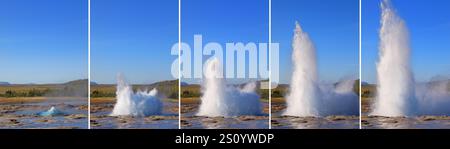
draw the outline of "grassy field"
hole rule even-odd
[[[87,79],[82,80],[76,80],[61,84],[20,84],[4,85],[0,85],[0,97],[6,98],[25,97],[87,97]]]
[[[0,96],[2,97],[6,97],[19,96],[26,97],[32,94],[36,94],[37,97],[40,94],[45,94],[49,92],[51,90],[55,90],[59,88],[55,85],[9,85],[7,86],[0,86]]]

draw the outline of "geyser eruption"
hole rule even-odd
[[[377,64],[377,74],[378,78],[377,97],[372,115],[389,116],[409,116],[415,114],[417,102],[414,96],[415,85],[410,66],[410,54],[411,50],[409,46],[409,37],[407,28],[404,22],[397,14],[388,0],[384,0],[381,4],[381,28],[379,34],[380,41],[379,50],[379,61]]]
[[[111,116],[127,115],[134,116],[143,116],[156,115],[161,114],[162,110],[162,103],[157,96],[157,90],[155,89],[148,91],[149,90],[133,92],[132,86],[127,84],[124,79],[122,75],[118,75],[116,96],[117,100],[113,110]]]
[[[203,90],[203,95],[201,98],[201,104],[197,116],[206,116],[211,117],[224,116],[226,117],[244,115],[261,115],[261,107],[259,99],[259,95],[255,92],[256,88],[256,83],[247,83],[244,87],[240,88],[232,86],[227,86],[225,80],[219,77],[222,73],[221,68],[221,64],[217,58],[214,58],[207,61],[205,65],[204,74],[205,78],[204,83],[202,86]]]
[[[287,97],[287,108],[284,115],[301,116],[319,116],[319,112],[318,109],[320,97],[317,79],[318,79],[317,75],[316,56],[315,48],[307,33],[303,32],[298,22],[296,22],[296,26],[294,32],[294,36],[292,42],[293,53],[292,57],[293,65],[293,71],[289,95]]]
[[[302,117],[311,116],[318,117],[332,115],[359,115],[359,105],[358,96],[353,91],[354,79],[344,80],[332,85],[328,84],[319,84],[318,81],[316,55],[316,51],[314,46],[307,33],[304,33],[297,21],[292,42],[293,53],[292,57],[293,65],[293,72],[290,87],[290,91],[286,99],[287,107],[283,115],[296,116]]]

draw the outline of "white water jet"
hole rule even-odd
[[[390,116],[407,116],[414,115],[416,111],[417,102],[415,98],[414,87],[415,85],[413,75],[411,71],[410,60],[410,53],[411,51],[409,43],[409,37],[407,28],[404,22],[396,13],[391,4],[388,0],[384,0],[381,4],[381,28],[379,34],[380,41],[379,50],[379,61],[377,64],[377,71],[378,81],[376,102],[374,104],[374,109],[371,115]]]
[[[300,116],[319,116],[319,111],[318,107],[320,103],[320,96],[319,92],[318,83],[316,57],[316,53],[315,48],[307,33],[303,32],[298,22],[296,22],[296,26],[294,32],[294,36],[292,42],[293,53],[292,57],[293,65],[293,71],[289,95],[287,97],[287,108],[283,115]]]
[[[137,93],[133,92],[132,86],[127,84],[125,80],[122,75],[118,75],[116,96],[117,100],[111,115],[112,116],[128,115],[133,116],[142,116],[157,115],[161,114],[163,105],[159,98],[157,96],[157,90],[155,89],[148,91],[149,90],[143,91],[142,90],[135,92]]]
[[[316,55],[316,51],[312,42],[307,33],[304,32],[296,21],[296,26],[294,31],[294,35],[292,44],[293,52],[292,58],[293,64],[293,72],[290,87],[290,91],[286,98],[287,107],[282,115],[297,116],[302,117],[311,116],[318,117],[332,115],[359,115],[359,103],[357,94],[353,93],[353,88],[355,80],[352,79],[341,81],[335,84],[319,84],[318,81]]]
[[[203,95],[201,98],[201,104],[198,111],[197,116],[206,116],[211,117],[224,116],[226,117],[244,115],[261,115],[261,107],[259,99],[259,95],[255,92],[256,88],[256,83],[247,83],[244,87],[240,88],[232,86],[227,86],[225,80],[219,77],[222,72],[221,65],[217,58],[214,58],[207,61],[205,65],[205,78],[203,86],[202,84]]]

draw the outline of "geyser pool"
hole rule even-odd
[[[116,94],[117,101],[111,114],[111,116],[127,115],[134,116],[142,116],[157,115],[161,114],[163,105],[159,98],[157,96],[157,91],[158,90],[154,89],[150,91],[146,90],[140,90],[136,92],[133,92],[132,86],[127,84],[125,80],[122,75],[118,75],[117,89]]]
[[[297,116],[301,117],[312,116],[317,117],[331,115],[359,115],[359,105],[358,96],[352,91],[354,82],[354,80],[347,80],[341,81],[333,85],[319,84],[317,72],[316,51],[313,43],[306,32],[303,31],[298,22],[296,22],[292,44],[293,54],[292,53],[293,70],[289,93],[286,97],[287,107],[282,115]]]
[[[205,79],[203,85],[202,84],[203,95],[201,98],[201,102],[197,116],[206,116],[211,117],[224,116],[226,117],[244,115],[260,115],[261,113],[260,97],[255,91],[256,87],[256,83],[248,83],[243,88],[239,88],[232,86],[227,86],[225,80],[219,77],[222,72],[221,69],[221,64],[217,58],[212,58],[207,61],[205,67]]]

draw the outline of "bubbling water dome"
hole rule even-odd
[[[379,50],[379,54],[380,58],[377,64],[377,71],[378,81],[376,103],[375,101],[374,109],[371,115],[390,116],[407,116],[414,115],[416,111],[417,102],[415,98],[415,85],[410,66],[410,54],[411,50],[409,44],[409,37],[407,28],[404,22],[396,13],[389,0],[384,0],[381,4],[381,28],[379,34],[380,41]]]
[[[203,86],[202,84],[203,91],[203,95],[201,98],[201,104],[198,111],[197,116],[203,116],[214,117],[223,116],[227,117],[245,115],[261,115],[261,107],[259,99],[260,99],[259,95],[255,92],[256,88],[256,83],[252,82],[245,85],[244,87],[240,88],[232,86],[227,86],[225,80],[219,77],[222,73],[221,68],[221,64],[217,58],[212,58],[206,62],[204,75],[205,79]]]
[[[111,116],[129,115],[132,116],[142,116],[157,115],[161,114],[163,105],[159,98],[157,96],[157,90],[155,89],[148,91],[141,91],[133,92],[132,86],[127,84],[123,76],[122,75],[118,75],[117,89],[116,94],[117,101],[111,114]]]

